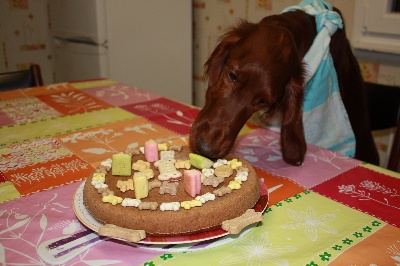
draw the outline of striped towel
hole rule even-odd
[[[340,95],[337,76],[332,57],[329,51],[329,45],[332,35],[336,32],[337,28],[343,28],[342,20],[339,14],[333,11],[332,6],[324,1],[320,0],[303,0],[299,5],[286,8],[283,12],[301,10],[311,15],[315,16],[317,27],[317,34],[310,49],[304,57],[303,61],[307,66],[307,76],[305,82],[305,94],[303,106],[303,120],[306,142],[314,144],[350,157],[354,157],[355,153],[355,137],[349,121],[348,116]]]

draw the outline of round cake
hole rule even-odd
[[[181,207],[177,210],[166,210],[162,211],[160,206],[164,203],[192,201],[196,198],[189,195],[185,188],[184,182],[185,168],[176,170],[182,173],[182,178],[168,181],[178,183],[175,196],[167,193],[161,194],[161,188],[157,187],[150,190],[145,198],[141,198],[140,202],[157,202],[158,207],[154,210],[135,207],[125,207],[119,202],[114,205],[103,201],[103,196],[92,183],[93,174],[87,178],[83,192],[83,202],[87,209],[95,219],[102,223],[115,225],[124,228],[138,230],[144,230],[147,234],[161,236],[191,234],[214,229],[220,227],[223,221],[229,220],[240,216],[255,205],[260,196],[260,187],[259,180],[252,166],[242,158],[230,154],[223,159],[237,161],[243,164],[240,168],[248,170],[247,180],[243,181],[238,189],[233,189],[227,194],[215,196],[214,200],[207,201],[201,205],[188,209]],[[135,199],[135,190],[128,190],[124,192],[116,186],[119,180],[123,181],[132,180],[133,170],[131,176],[115,176],[110,169],[105,175],[105,183],[115,196],[123,198]],[[201,184],[199,196],[209,193],[213,194],[217,189],[229,187],[231,181],[235,180],[239,168],[233,170],[229,177],[223,177],[223,183],[208,185]],[[175,151],[175,160],[189,160],[190,148],[185,146],[179,151]],[[152,162],[150,166],[155,176],[147,181],[157,180],[160,174],[158,169]],[[139,159],[145,161],[145,157],[142,153],[138,155],[132,155],[131,161],[135,164]],[[191,165],[190,169],[202,170]]]

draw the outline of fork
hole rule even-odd
[[[42,242],[37,248],[37,252],[41,259],[47,263],[54,265],[64,264],[74,258],[78,255],[84,251],[101,242],[109,238],[99,237],[96,232],[88,231],[82,231],[69,236],[55,238]]]

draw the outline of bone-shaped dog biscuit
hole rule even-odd
[[[223,221],[221,226],[223,230],[227,231],[231,234],[236,234],[240,233],[243,228],[251,224],[262,221],[263,220],[262,216],[262,212],[257,212],[253,209],[248,209],[245,213],[240,216],[230,220]]]
[[[136,230],[119,227],[115,225],[110,224],[106,224],[106,225],[100,227],[98,231],[99,236],[104,236],[109,237],[118,238],[130,241],[131,242],[137,242],[145,238],[146,238],[146,234],[144,230]]]

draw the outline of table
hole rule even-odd
[[[250,162],[270,192],[269,204],[264,214],[264,221],[236,240],[226,243],[222,240],[180,245],[165,245],[154,247],[150,245],[137,245],[117,240],[106,240],[88,249],[66,264],[129,265],[325,265],[400,265],[400,174],[358,161],[309,144],[304,164],[298,168],[283,163],[279,148],[279,135],[249,123],[244,126],[237,140],[234,152]],[[76,217],[72,205],[74,193],[82,182],[101,161],[129,146],[133,147],[142,145],[151,138],[161,142],[187,143],[190,126],[199,111],[196,107],[186,105],[113,80],[95,80],[70,83],[54,84],[42,87],[0,93],[0,154],[0,265],[44,265],[36,249],[43,242],[54,238],[89,231]]]

